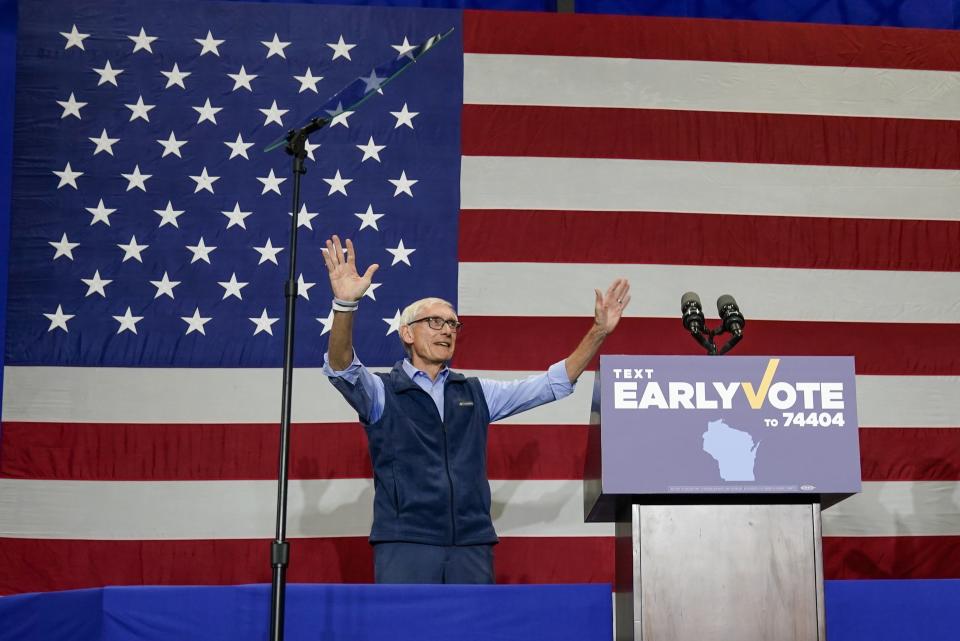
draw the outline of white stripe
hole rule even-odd
[[[35,481],[0,479],[0,537],[90,539],[94,540],[270,538],[274,531],[276,484],[270,481],[117,482],[73,481]],[[824,536],[960,535],[960,482],[867,482],[863,493],[826,510],[823,515]],[[612,536],[613,524],[584,524],[581,481],[492,481],[494,522],[500,536]],[[297,481],[290,482],[288,532],[291,537],[368,536],[372,510],[372,481],[363,479]]]
[[[960,72],[701,61],[492,54],[465,54],[464,59],[464,102],[468,104],[527,105],[664,109],[706,111],[887,117],[960,120]]]
[[[651,160],[464,156],[461,160],[461,208],[466,209],[515,209],[683,212],[824,217],[960,220],[960,171],[948,170]]]
[[[832,321],[878,323],[960,323],[960,277],[956,273],[938,272],[667,265],[556,263],[461,263],[459,267],[458,310],[463,316],[523,316],[554,317],[582,316],[592,312],[593,289],[605,290],[614,279],[622,276],[631,280],[633,301],[626,314],[641,317],[678,318],[681,293],[694,290],[702,295],[707,316],[714,316],[713,298],[726,293],[734,295],[749,323],[750,319],[790,321]]]

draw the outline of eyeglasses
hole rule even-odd
[[[412,325],[416,323],[426,322],[429,327],[434,330],[441,330],[446,325],[452,333],[457,333],[462,330],[463,324],[453,319],[444,319],[440,317],[431,316],[412,321],[407,325]]]

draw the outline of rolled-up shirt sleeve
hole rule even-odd
[[[521,379],[510,381],[502,381],[483,378],[479,379],[490,414],[491,422],[505,418],[517,413],[531,409],[546,403],[566,397],[573,392],[575,385],[569,381],[566,370],[565,361],[559,361],[551,366],[546,372]]]
[[[374,423],[383,415],[385,404],[384,382],[377,376],[371,373],[359,360],[354,351],[353,361],[343,370],[335,370],[330,366],[328,353],[324,354],[323,372],[351,406],[356,410],[361,421],[369,423]]]

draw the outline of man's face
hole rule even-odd
[[[432,329],[426,320],[408,325],[400,326],[401,339],[412,349],[411,361],[413,365],[419,367],[423,364],[445,363],[453,358],[457,334],[446,324],[439,330]],[[436,317],[446,320],[458,321],[458,317],[450,307],[441,303],[435,303],[422,307],[415,320],[431,317]]]

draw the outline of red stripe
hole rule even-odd
[[[825,579],[951,579],[960,578],[960,536],[898,536],[894,537],[827,537],[823,539],[824,573]]]
[[[954,169],[960,167],[960,121],[796,115],[633,109],[482,105],[464,105],[462,113],[462,153],[469,156],[573,157],[755,163]]]
[[[649,17],[561,15],[483,11],[466,11],[464,18],[464,48],[467,53],[488,53],[721,61],[735,62],[941,70],[960,70],[960,33],[955,31],[721,20],[663,18]]]
[[[863,481],[960,481],[960,428],[861,428],[859,434],[861,458],[861,477]]]
[[[459,223],[459,260],[463,262],[574,262],[587,255],[593,263],[708,265],[818,269],[860,269],[914,271],[960,271],[960,221],[907,220],[646,212],[507,210],[462,210]]]

